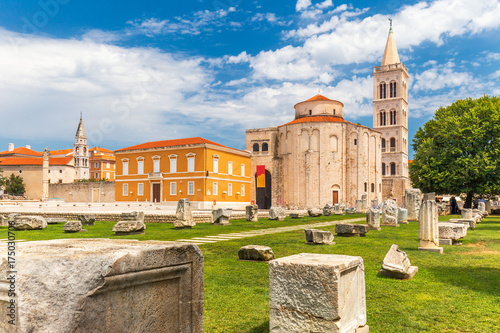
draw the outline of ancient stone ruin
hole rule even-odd
[[[66,218],[58,217],[52,217],[48,218],[45,218],[47,224],[51,224],[64,223],[68,222]]]
[[[281,207],[271,207],[269,210],[269,220],[277,220],[282,221],[285,219],[286,215],[285,209]]]
[[[269,301],[270,333],[308,332],[349,332],[366,333],[369,329],[366,323],[366,302],[363,258],[359,257],[340,255],[302,253],[274,260],[269,263]]]
[[[95,214],[79,214],[78,216],[77,214],[78,221],[79,219],[82,223],[82,225],[90,226],[95,225],[95,222],[96,218]]]
[[[326,216],[330,216],[334,213],[333,212],[334,207],[332,205],[328,204],[326,204],[323,209],[323,215]]]
[[[64,224],[63,229],[64,232],[69,233],[84,232],[88,230],[82,229],[82,225],[81,221],[77,220],[73,221],[69,221]]]
[[[196,225],[193,216],[190,204],[189,199],[179,199],[176,211],[176,220],[174,221],[174,225],[176,229],[190,228]]]
[[[336,243],[332,241],[335,239],[333,235],[330,231],[314,229],[305,229],[306,240],[306,244],[315,245],[324,244],[329,245],[333,245]]]
[[[28,216],[16,215],[13,220],[14,220],[14,229],[17,230],[38,230],[46,228],[48,226],[46,221],[43,217],[37,216]]]
[[[342,205],[336,204],[334,206],[334,214],[337,215],[343,215],[344,213],[344,211],[341,206]]]
[[[273,252],[271,248],[266,246],[256,245],[248,245],[240,248],[238,252],[238,256],[240,260],[262,261],[266,261],[273,260],[275,257]]]
[[[381,230],[380,223],[380,211],[377,209],[373,208],[369,208],[367,211],[366,216],[366,220],[368,227],[369,230]]]
[[[421,204],[422,194],[420,189],[412,188],[414,189],[406,189],[405,192],[405,207],[408,211],[408,220],[411,221],[418,221]]]
[[[359,236],[364,237],[369,230],[369,226],[367,225],[356,224],[342,223],[337,223],[335,226],[335,232],[336,232],[338,236],[347,237]]]
[[[246,207],[246,221],[257,222],[258,222],[258,206],[256,205],[249,205],[247,206]]]
[[[232,213],[232,209],[230,208],[223,209],[221,208],[222,209],[217,209],[212,211],[212,224],[217,225],[230,225],[229,219]]]
[[[439,253],[443,253],[443,248],[439,246],[439,238],[438,217],[437,206],[435,200],[428,200],[423,202],[420,210],[419,219],[419,232],[420,246],[417,250],[435,252]]]
[[[48,332],[52,333],[83,332],[202,332],[203,312],[203,257],[198,247],[192,244],[164,242],[105,239],[63,239],[46,241],[22,242],[17,244],[17,273],[15,302],[18,306],[16,328],[18,332]],[[8,275],[7,258],[2,258],[0,277],[5,281]],[[0,320],[0,332],[12,332],[12,325],[5,320]],[[1,316],[7,318],[4,303],[0,311]]]
[[[120,236],[131,235],[140,234],[144,234],[145,232],[146,226],[143,222],[137,221],[118,221],[113,227],[112,231],[115,232],[115,235]]]
[[[313,209],[309,209],[308,212],[309,216],[312,217],[320,217],[322,215],[322,211],[319,209],[315,208]]]
[[[439,245],[461,245],[460,239],[464,238],[467,234],[468,225],[461,223],[454,223],[438,222],[439,234]]]
[[[403,208],[399,207],[401,208],[398,208],[398,212],[397,217],[398,215],[397,222],[399,224],[408,224],[408,213],[407,209]]]
[[[382,207],[382,226],[398,226],[397,220],[398,216],[398,209],[395,201],[390,199],[389,199],[384,202],[384,203]]]
[[[406,253],[400,250],[396,244],[393,244],[388,252],[385,257],[382,264],[382,268],[379,272],[379,274],[389,277],[399,279],[403,279],[405,280],[410,279],[416,274],[418,270],[418,266],[411,266],[410,262]]]

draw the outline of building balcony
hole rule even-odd
[[[159,180],[163,179],[163,177],[162,172],[152,172],[148,173],[148,179],[151,180]]]

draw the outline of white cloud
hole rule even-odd
[[[245,50],[238,55],[236,56],[229,56],[227,60],[227,63],[232,64],[236,64],[249,62],[251,58],[251,57]]]
[[[491,74],[490,76],[494,79],[500,79],[500,70],[497,70],[497,71]]]
[[[274,13],[256,13],[250,20],[250,22],[260,22],[265,21],[271,24],[281,26],[287,26],[291,24],[291,21],[287,22],[283,18],[279,17]]]
[[[443,65],[437,65],[432,63],[433,67],[421,73],[415,75],[415,82],[412,87],[413,91],[430,90],[440,90],[444,88],[460,87],[461,86],[478,84],[477,82],[471,74],[464,72],[458,72],[454,70],[455,65],[453,62],[449,62]]]
[[[310,6],[312,5],[311,0],[298,0],[296,4],[296,11],[302,11],[306,9]]]

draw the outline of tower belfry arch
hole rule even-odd
[[[90,168],[89,161],[89,147],[88,147],[86,134],[83,123],[82,113],[80,113],[80,119],[78,127],[75,136],[75,142],[73,146],[73,152],[75,167],[75,179],[79,180],[82,179],[89,179],[90,177],[89,172]]]

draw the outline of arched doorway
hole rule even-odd
[[[263,187],[257,187],[257,174],[255,174],[256,197],[256,204],[258,205],[259,209],[267,209],[271,208],[272,182],[271,173],[267,170],[265,170],[265,188]]]

